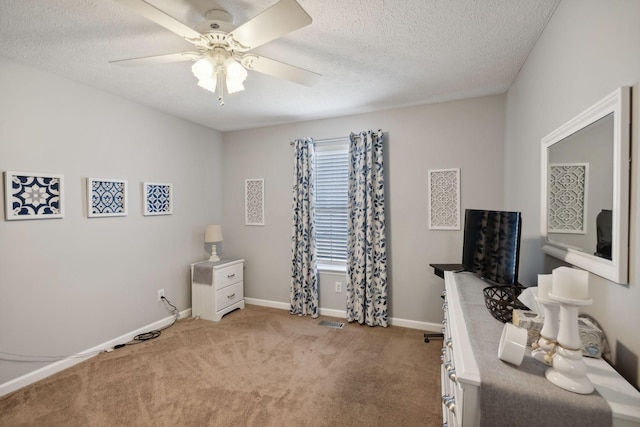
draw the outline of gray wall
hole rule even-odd
[[[461,261],[462,231],[434,231],[428,229],[427,217],[428,213],[427,173],[429,169],[461,168],[462,208],[502,208],[503,186],[504,96],[492,96],[446,103],[234,132],[224,133],[224,244],[227,255],[245,257],[245,292],[247,297],[288,304],[290,279],[291,197],[293,150],[289,142],[298,137],[333,138],[368,129],[382,129],[386,135],[386,160],[388,247],[390,277],[389,300],[391,317],[411,322],[439,323],[442,319],[440,292],[443,288],[443,281],[432,274],[429,263],[456,263]],[[244,180],[250,178],[265,178],[266,226],[244,226]],[[345,293],[335,294],[334,281],[344,281],[344,276],[322,275],[320,279],[320,304],[323,309],[345,310]]]
[[[0,170],[64,174],[66,214],[63,219],[4,221],[4,185],[0,191],[3,206],[0,223],[0,349],[5,352],[39,355],[67,355],[82,351],[167,317],[171,314],[156,299],[156,289],[164,288],[166,296],[182,311],[190,307],[189,264],[207,257],[203,241],[205,224],[220,222],[222,213],[221,138],[220,133],[152,110],[55,76],[0,58]],[[128,179],[130,209],[127,217],[86,218],[86,177]],[[173,183],[175,197],[174,214],[169,216],[142,217],[141,186],[142,181]],[[0,360],[0,384],[41,367],[38,363],[22,363]]]
[[[630,255],[630,285],[624,286],[590,275],[590,288],[595,304],[585,309],[602,324],[617,359],[616,367],[638,386],[640,339],[636,326],[640,323],[640,288],[640,271],[638,267],[640,244],[638,225],[640,217],[638,206],[638,165],[640,161],[638,145],[640,57],[637,53],[640,45],[640,2],[629,0],[604,1],[596,0],[563,0],[556,11],[507,95],[505,202],[506,207],[521,210],[529,220],[524,222],[521,267],[522,279],[535,284],[536,274],[547,272],[559,264],[554,259],[544,256],[540,249],[540,139],[620,86],[632,86],[632,161]]]

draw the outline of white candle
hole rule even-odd
[[[553,276],[552,274],[548,274],[544,275],[539,273],[538,278],[538,287],[537,294],[538,298],[545,299],[549,298],[548,294],[552,290]]]
[[[588,278],[589,272],[567,267],[560,267],[553,270],[552,274],[553,278],[551,293],[556,296],[573,299],[589,299]]]

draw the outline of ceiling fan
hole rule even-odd
[[[298,67],[251,53],[253,49],[291,32],[311,24],[312,19],[295,0],[281,0],[244,24],[234,29],[231,15],[224,10],[213,9],[206,12],[204,21],[192,28],[177,20],[144,0],[116,0],[142,16],[160,25],[182,37],[195,46],[196,51],[119,60],[109,62],[124,65],[139,65],[158,64],[185,61],[195,61],[191,70],[199,80],[198,85],[212,92],[217,92],[220,105],[224,105],[224,92],[234,93],[245,89],[243,83],[247,77],[247,69],[284,79],[308,86],[312,86],[320,79],[321,75]]]

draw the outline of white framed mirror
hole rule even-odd
[[[542,139],[541,168],[541,227],[543,252],[617,283],[628,283],[628,255],[630,156],[630,87],[621,87]]]

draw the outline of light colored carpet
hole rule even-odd
[[[343,329],[326,328],[318,324],[321,319],[339,321],[340,319],[322,317],[314,319],[289,315],[286,311],[248,305],[246,309],[230,313],[217,323],[192,319],[181,320],[156,339],[102,354],[32,385],[0,398],[0,425],[5,426],[440,426],[442,422],[440,398],[440,342],[424,344],[421,331],[395,327],[385,328],[346,324]]]

